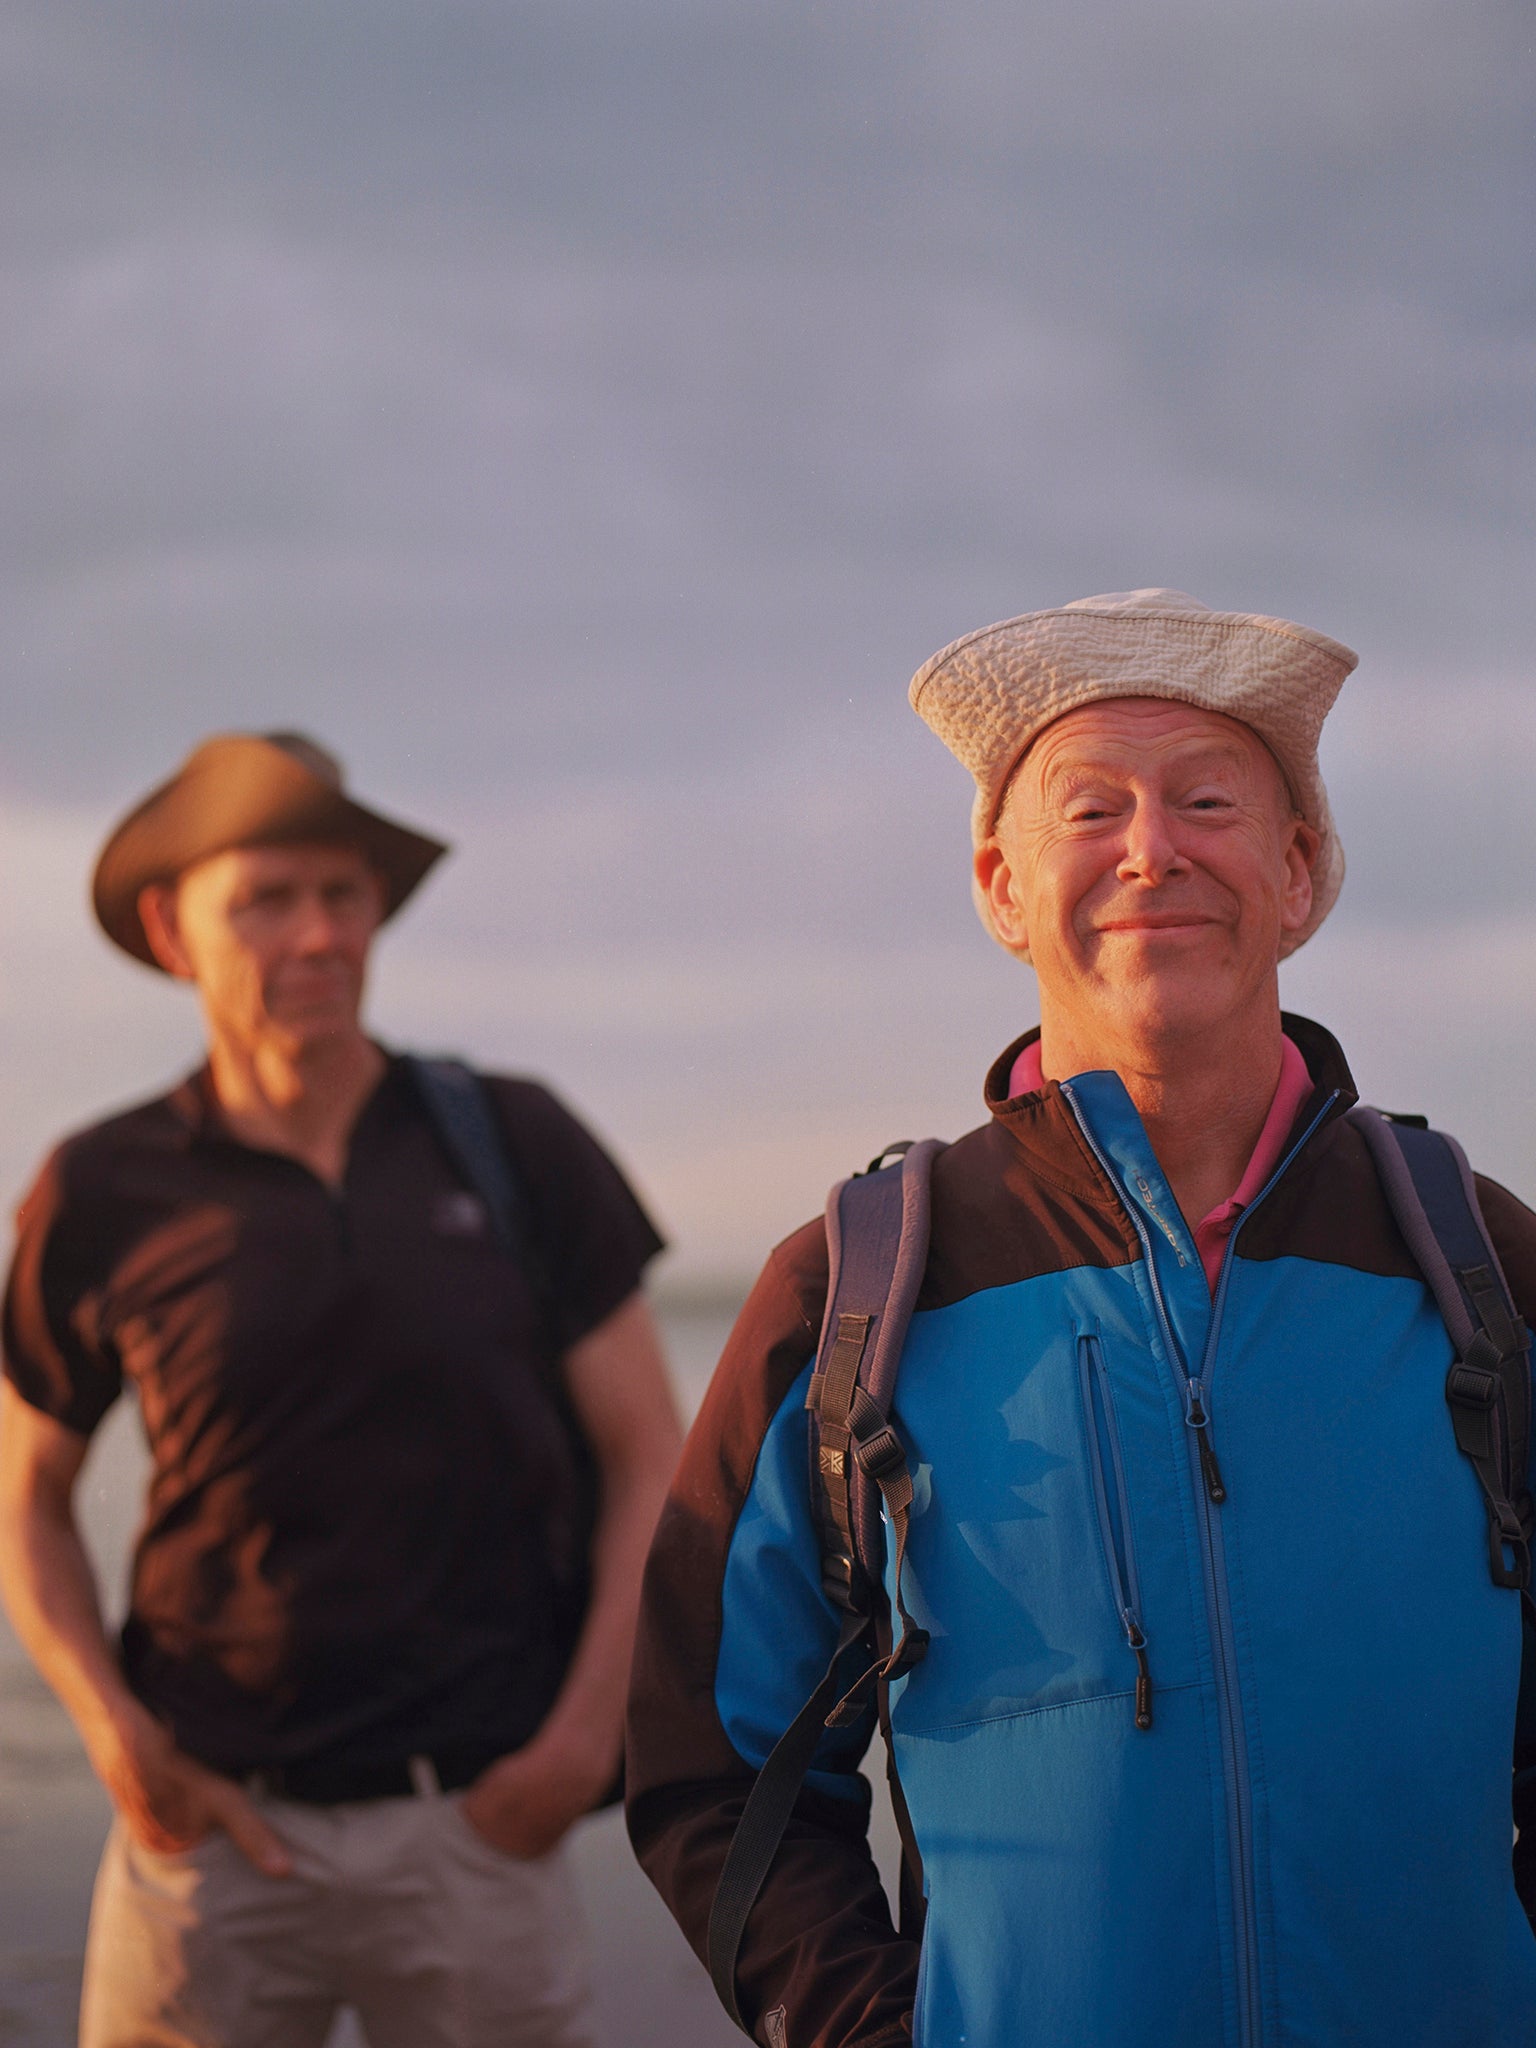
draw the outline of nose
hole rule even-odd
[[[305,956],[327,955],[339,949],[341,920],[334,908],[319,891],[305,893],[301,900],[294,942],[296,951]]]
[[[1116,873],[1119,881],[1158,886],[1169,878],[1189,873],[1191,864],[1177,842],[1174,820],[1167,805],[1154,795],[1139,795],[1130,816]]]

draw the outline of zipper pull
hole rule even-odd
[[[1152,1682],[1146,1652],[1146,1640],[1139,1626],[1127,1618],[1127,1637],[1136,1659],[1138,1673],[1135,1691],[1135,1724],[1138,1730],[1147,1731],[1152,1727]]]
[[[1191,1377],[1187,1384],[1186,1421],[1197,1433],[1197,1443],[1202,1474],[1210,1501],[1219,1506],[1225,1503],[1227,1495],[1215,1449],[1210,1436],[1208,1415],[1203,1404],[1203,1391],[1199,1379]]]
[[[1225,1503],[1227,1494],[1214,1447],[1210,1439],[1209,1432],[1207,1428],[1199,1433],[1198,1448],[1202,1472],[1209,1497],[1213,1503],[1219,1506]]]

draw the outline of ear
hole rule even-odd
[[[138,914],[151,951],[159,965],[174,977],[186,980],[194,980],[194,972],[182,939],[177,912],[177,891],[175,885],[151,884],[140,891],[137,901]]]
[[[1311,912],[1314,897],[1312,870],[1321,846],[1321,838],[1315,828],[1298,816],[1290,821],[1283,857],[1286,877],[1281,898],[1281,928],[1288,932],[1299,931],[1305,924]]]
[[[1028,954],[1028,925],[1015,893],[1013,872],[1006,852],[995,837],[986,841],[974,855],[973,869],[978,894],[985,903],[998,936],[1010,950]]]

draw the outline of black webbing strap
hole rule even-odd
[[[901,1851],[898,1874],[897,1925],[901,1937],[920,1943],[927,1912],[923,1859],[897,1766],[890,1712],[890,1685],[881,1683],[877,1688],[877,1719],[884,1746],[887,1786]],[[891,1647],[889,1618],[877,1622],[880,1649],[888,1655]]]
[[[1367,1142],[1398,1227],[1434,1296],[1457,1354],[1447,1374],[1446,1395],[1457,1443],[1476,1473],[1487,1510],[1490,1576],[1495,1584],[1530,1594],[1533,1512],[1528,1476],[1531,1436],[1530,1336],[1517,1313],[1480,1213],[1470,1169],[1458,1143],[1446,1134],[1391,1119],[1362,1105],[1348,1114]]]
[[[870,1679],[888,1684],[924,1658],[930,1641],[929,1633],[916,1624],[904,1599],[904,1565],[914,1490],[905,1450],[887,1415],[862,1387],[854,1385],[848,1421],[855,1469],[876,1487],[894,1535],[893,1588],[902,1631],[893,1648],[866,1672],[828,1717],[828,1726],[844,1726],[861,1712]],[[875,1561],[856,1554],[856,1560],[866,1583],[874,1578]]]
[[[824,1675],[759,1771],[734,1833],[712,1904],[708,1933],[708,1963],[716,1993],[735,2026],[750,2034],[736,2000],[736,1966],[746,1922],[784,1835],[789,1816],[825,1730],[828,1713],[839,1696],[847,1653],[870,1636],[870,1617],[848,1610],[844,1615],[837,1643]]]

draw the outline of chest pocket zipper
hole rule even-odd
[[[1152,1727],[1152,1687],[1143,1622],[1128,1491],[1113,1396],[1099,1334],[1092,1330],[1078,1333],[1077,1354],[1088,1462],[1111,1596],[1126,1641],[1136,1660],[1135,1721],[1138,1730]]]

